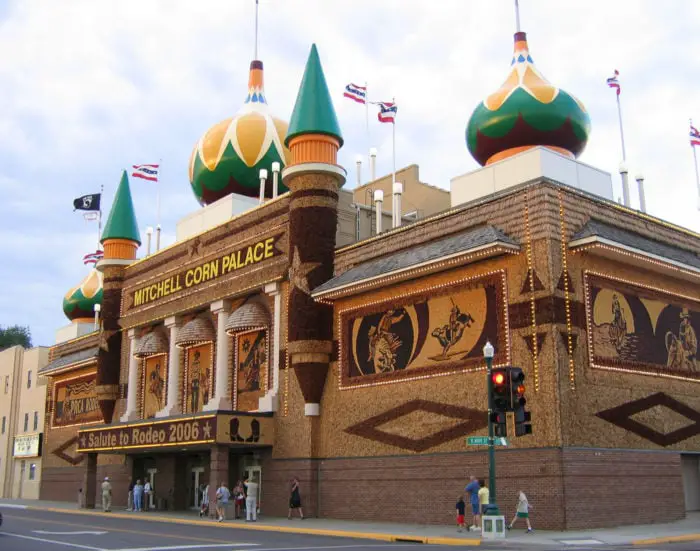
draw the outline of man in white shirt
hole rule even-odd
[[[102,506],[104,512],[111,512],[112,491],[112,487],[109,481],[109,477],[105,477],[101,485]]]
[[[245,480],[244,482],[246,489],[246,522],[255,522],[257,519],[257,502],[259,485],[257,482],[250,480]]]
[[[146,481],[144,485],[144,497],[143,510],[145,511],[149,510],[151,505],[150,501],[152,492],[152,487],[149,481]]]

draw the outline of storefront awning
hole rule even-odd
[[[493,226],[488,225],[474,228],[440,239],[360,264],[333,278],[313,290],[312,297],[319,299],[332,299],[355,293],[376,281],[377,283],[386,278],[391,278],[392,283],[426,275],[426,272],[433,272],[454,267],[458,265],[507,253],[517,253],[521,250],[518,243]]]

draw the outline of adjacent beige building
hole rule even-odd
[[[0,352],[0,380],[2,396],[0,403],[0,451],[1,497],[8,498],[38,499],[41,476],[41,451],[46,395],[46,380],[38,376],[38,371],[48,363],[48,347],[37,347],[26,350],[20,346],[15,346]]]

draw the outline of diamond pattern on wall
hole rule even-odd
[[[700,434],[700,412],[697,411],[662,392],[606,410],[596,413],[597,416],[621,428],[661,446],[669,446]],[[667,433],[662,433],[644,424],[630,418],[639,412],[662,406],[688,419],[692,423],[684,427]]]
[[[79,464],[83,461],[85,456],[82,454],[78,454],[74,456],[69,455],[65,452],[75,444],[78,442],[78,438],[79,437],[75,436],[68,440],[60,446],[53,450],[51,453],[56,456],[74,466]]]
[[[532,288],[533,286],[535,291],[539,291],[544,289],[544,286],[538,276],[534,269],[530,269],[527,273],[521,290],[521,294],[529,293],[533,290]],[[531,288],[530,277],[530,270],[532,270],[533,279],[532,277],[533,284]]]
[[[417,399],[398,406],[345,429],[346,433],[416,452],[421,452],[444,443],[477,431],[487,426],[487,412],[443,403]],[[450,423],[448,428],[431,433],[419,438],[411,438],[380,430],[381,426],[411,414],[421,411],[464,421],[456,425]]]

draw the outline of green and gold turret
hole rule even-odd
[[[101,330],[96,386],[97,397],[106,423],[111,423],[119,393],[119,383],[121,336],[119,321],[125,267],[136,259],[136,253],[141,242],[127,175],[124,170],[101,238],[104,249],[104,257],[96,266],[103,274],[103,293],[101,313]]]
[[[289,280],[290,284],[288,324],[288,347],[291,361],[305,401],[305,414],[311,416],[319,415],[319,406],[332,351],[332,310],[330,306],[315,302],[309,292],[333,276],[338,196],[339,188],[345,183],[346,171],[337,164],[337,153],[343,141],[316,46],[312,45],[285,142],[291,153],[291,162],[283,172],[284,184],[290,189],[290,213]]]

